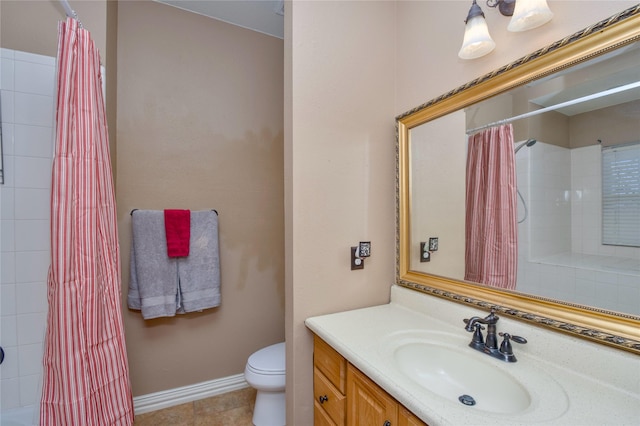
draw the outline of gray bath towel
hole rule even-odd
[[[217,212],[211,211],[191,211],[190,245],[189,256],[173,258],[168,257],[164,221],[164,212],[156,210],[135,210],[132,214],[132,230],[131,269],[128,296],[128,305],[130,309],[140,310],[144,319],[173,316],[177,313],[193,312],[220,306],[220,266],[218,224]]]
[[[217,213],[213,211],[191,211],[191,225],[190,248],[189,256],[178,259],[179,286],[182,305],[180,311],[192,312],[219,306],[221,301],[220,292],[220,261],[219,250],[218,217]]]
[[[128,297],[128,306],[132,309],[140,310],[144,319],[150,319],[159,317],[174,316],[179,305],[178,278],[178,258],[168,258],[163,211],[141,210],[135,210],[132,214],[132,244],[130,260],[131,267]]]

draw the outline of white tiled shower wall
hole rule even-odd
[[[640,315],[640,248],[601,245],[601,165],[600,146],[590,146],[571,150],[539,142],[532,147],[519,151],[516,158],[518,186],[528,205],[529,217],[519,225],[519,239],[518,290],[539,295],[612,310]],[[518,199],[520,219],[524,214],[522,203]]]
[[[53,144],[55,68],[55,58],[5,49],[1,49],[0,78],[3,150],[5,183],[0,186],[0,233],[1,247],[0,274],[1,278],[0,307],[0,342],[5,352],[5,359],[0,368],[1,393],[0,406],[2,411],[37,404],[40,396],[42,352],[47,309],[46,280],[50,257],[49,235],[51,168]]]

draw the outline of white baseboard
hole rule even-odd
[[[135,414],[141,414],[166,408],[198,400],[249,387],[242,374],[235,375],[182,387],[140,396],[133,398],[134,408]]]

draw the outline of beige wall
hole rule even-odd
[[[118,1],[108,0],[105,12],[105,19],[107,28],[105,40],[104,63],[110,65],[105,67],[105,72],[106,110],[109,132],[110,153],[112,160],[112,168],[114,179],[114,183],[117,182],[117,168],[115,159],[117,158],[117,76],[117,30],[118,24],[117,20],[118,8]]]
[[[154,2],[127,2],[118,4],[118,172],[117,195],[124,288],[128,282],[131,224],[129,212],[133,209],[162,209],[166,208],[215,209],[219,212],[221,255],[222,305],[217,308],[173,318],[144,321],[138,312],[125,310],[124,318],[134,396],[242,373],[248,356],[257,349],[284,340],[283,103],[283,44],[282,40]]]
[[[640,111],[640,101],[633,101],[618,105],[594,112],[589,112],[577,115],[571,118],[569,122],[570,132],[570,148],[576,148],[598,144],[600,139],[603,146],[607,146],[632,142],[637,142],[640,138],[640,123],[637,118]]]
[[[411,144],[411,227],[410,269],[464,280],[465,240],[465,205],[466,147],[465,122],[465,111],[458,111],[417,127],[410,130]],[[420,242],[428,242],[430,237],[439,237],[439,249],[431,255],[429,262],[420,262]],[[434,202],[434,200],[446,200],[446,202]]]
[[[287,401],[289,425],[312,425],[312,334],[304,327],[304,320],[310,316],[388,302],[390,286],[394,281],[394,242],[395,186],[394,107],[395,2],[350,2],[297,1],[286,5],[288,20],[284,36],[288,42],[286,100],[288,120],[285,141],[287,187],[286,191],[287,299]],[[350,247],[370,239],[373,253],[365,262],[363,270],[350,271]]]
[[[64,9],[58,0],[0,0],[1,13],[0,17],[0,47],[55,57],[57,53],[57,29],[58,21],[66,18]],[[107,26],[106,16],[107,0],[70,0],[69,4],[76,12],[80,21],[86,29],[90,30],[96,44],[102,55],[103,63],[106,67],[106,59],[104,54],[106,50]]]

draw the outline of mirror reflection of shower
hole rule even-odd
[[[518,220],[518,223],[522,223],[527,219],[528,215],[528,209],[525,201],[519,189],[517,187],[517,192],[518,196],[522,203],[524,210],[524,217],[520,220]],[[528,139],[528,140],[522,143],[515,148],[515,155],[522,148],[526,146],[526,147],[530,147],[534,145],[537,141],[536,139]]]

